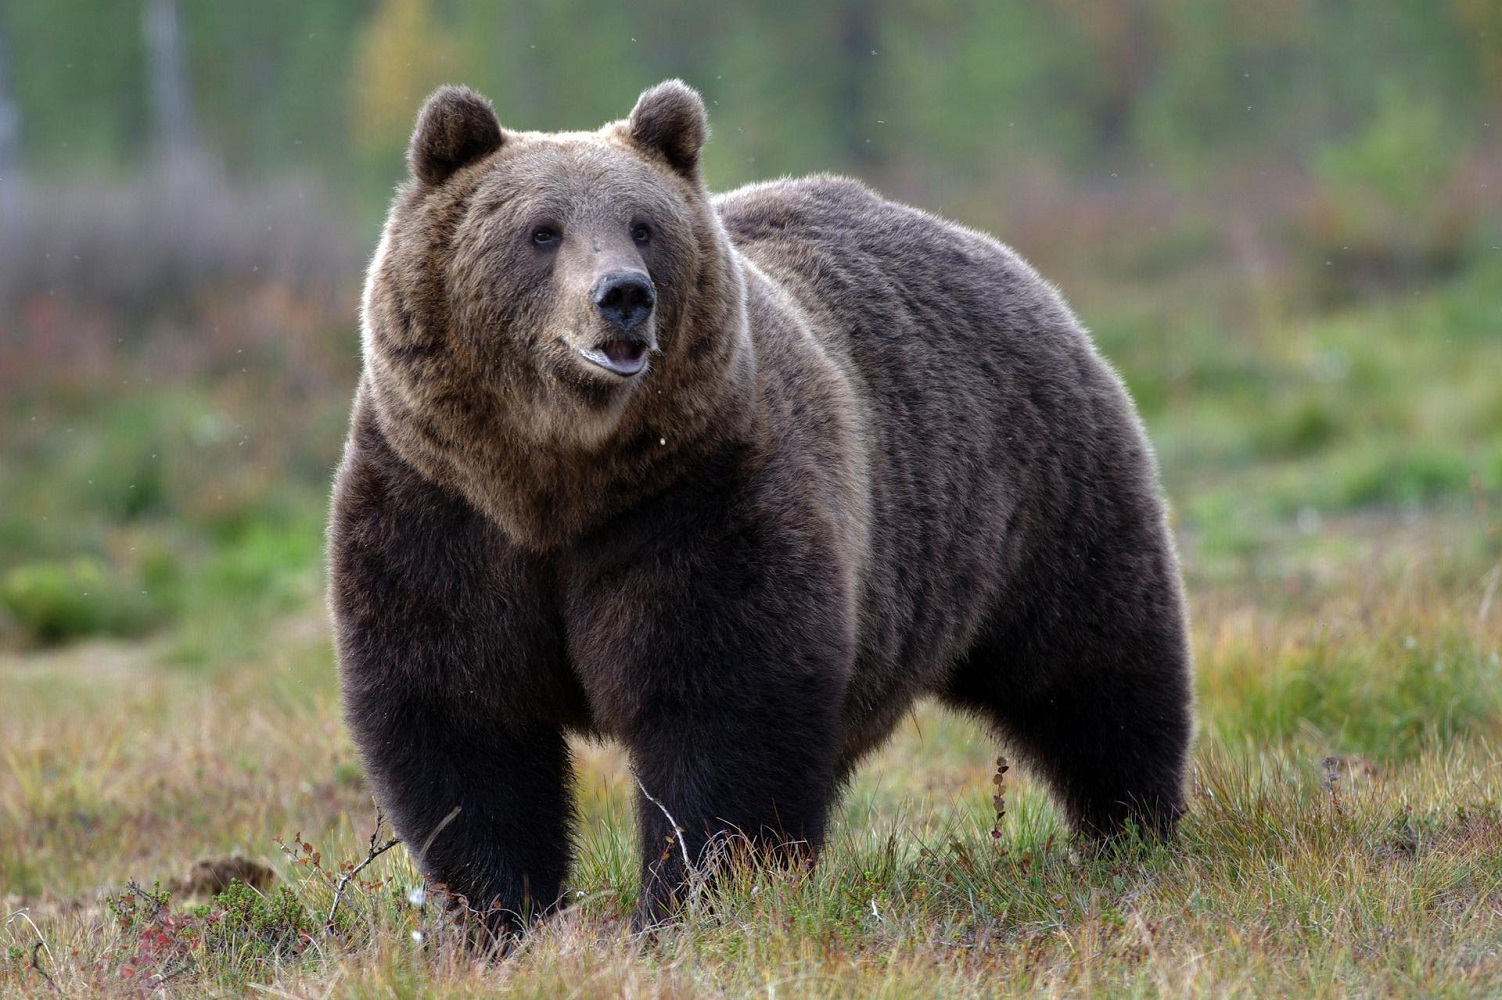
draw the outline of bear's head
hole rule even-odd
[[[652,470],[708,427],[746,352],[744,277],[705,189],[698,162],[709,128],[700,95],[679,81],[669,81],[642,93],[629,118],[592,133],[519,133],[502,128],[488,103],[470,90],[446,86],[428,99],[419,115],[408,153],[411,177],[398,192],[368,276],[362,310],[365,373],[362,392],[387,439],[402,457],[430,478],[458,490],[523,543],[543,548],[588,527],[592,516],[570,507],[565,494],[582,489],[635,492],[661,477]]]

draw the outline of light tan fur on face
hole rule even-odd
[[[659,168],[617,123],[595,134],[508,133],[497,151],[456,171],[438,188],[412,180],[400,191],[370,272],[363,304],[364,392],[392,446],[425,475],[463,494],[522,544],[541,550],[578,535],[621,506],[659,489],[720,436],[738,434],[750,419],[743,396],[753,367],[745,318],[745,279],[700,181]],[[614,270],[639,270],[651,275],[658,301],[641,333],[657,346],[644,371],[627,379],[596,368],[578,353],[608,335],[590,294],[599,276]],[[562,232],[561,246],[545,261],[525,242],[531,228],[546,223]],[[630,230],[639,221],[651,226],[652,246],[644,251],[633,243]]]

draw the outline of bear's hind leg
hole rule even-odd
[[[1183,785],[1192,730],[1190,667],[1183,612],[1175,579],[1155,595],[1138,589],[1141,601],[1125,600],[1105,589],[1069,603],[1072,613],[1034,617],[1051,623],[1046,630],[1027,623],[997,630],[958,666],[944,695],[952,705],[981,714],[995,725],[1011,750],[1046,781],[1078,833],[1105,839],[1122,834],[1130,821],[1144,834],[1169,834],[1184,808]]]

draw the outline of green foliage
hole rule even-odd
[[[116,579],[97,559],[79,557],[63,562],[35,562],[18,565],[0,577],[0,605],[32,640],[44,644],[93,635],[139,636],[159,620],[165,610],[163,603],[153,601],[148,590],[135,588]]]
[[[214,552],[205,565],[201,582],[227,601],[240,602],[261,600],[273,611],[285,612],[293,609],[309,596],[299,578],[304,570],[316,565],[322,554],[322,535],[318,521],[310,517],[272,510],[257,512],[238,521],[232,529],[221,527],[214,532],[215,544]]]
[[[1150,427],[1192,562],[1215,578],[1228,571],[1243,579],[1276,570],[1263,557],[1269,537],[1303,534],[1311,554],[1339,543],[1340,529],[1324,525],[1327,518],[1487,507],[1502,498],[1502,413],[1494,373],[1502,369],[1502,307],[1497,288],[1502,266],[1480,266],[1426,293],[1388,304],[1351,306],[1329,314],[1267,325],[1252,335],[1227,322],[1175,316],[1176,304],[1141,313],[1125,308],[1095,316],[1085,309],[1104,351],[1119,365]]]
[[[1343,141],[1327,143],[1320,150],[1315,161],[1315,176],[1363,207],[1410,213],[1422,208],[1444,184],[1454,166],[1455,145],[1445,134],[1443,118],[1438,108],[1422,101],[1390,79],[1381,88],[1381,99],[1375,114],[1365,127]]]
[[[1453,448],[1440,446],[1436,448],[1401,449],[1391,453],[1370,455],[1350,469],[1334,485],[1334,501],[1340,505],[1356,507],[1376,505],[1420,504],[1446,496],[1464,495],[1471,487],[1478,473],[1471,460]]]
[[[1471,252],[1484,218],[1457,201],[1452,191],[1464,144],[1455,137],[1434,99],[1415,95],[1395,79],[1386,79],[1380,89],[1380,101],[1368,122],[1345,138],[1323,143],[1312,166],[1321,187],[1304,227],[1310,256],[1325,266],[1312,269],[1317,278],[1316,293],[1327,299],[1409,285],[1431,275],[1452,272]]]
[[[139,983],[148,988],[158,988],[175,979],[205,975],[226,985],[241,985],[286,962],[295,961],[312,943],[317,926],[295,893],[283,884],[267,895],[237,880],[214,896],[211,904],[174,909],[171,892],[157,883],[148,890],[133,882],[121,894],[105,896],[105,907],[119,937],[115,953],[98,966],[119,984]]]
[[[214,896],[212,909],[204,915],[204,946],[209,950],[233,955],[236,962],[253,964],[275,958],[287,958],[301,954],[312,940],[317,925],[295,893],[286,885],[279,885],[267,895],[239,881],[233,881],[226,890]]]
[[[31,420],[17,421],[0,467],[0,629],[29,644],[51,644],[87,635],[135,636],[178,623],[173,642],[184,661],[205,661],[228,647],[246,649],[265,638],[264,621],[303,606],[320,588],[324,496],[345,420],[345,403],[337,396],[270,416],[257,412],[249,426],[235,422],[207,390],[179,386],[73,400],[62,397],[32,410]],[[289,478],[267,475],[271,462]]]
[[[21,131],[24,149],[53,168],[64,165],[73,173],[100,167],[117,168],[139,156],[147,111],[138,5],[119,2],[102,9],[87,0],[60,0],[43,5],[11,3],[0,9],[0,32],[4,32],[10,64],[5,67],[21,110]]]
[[[1296,401],[1268,416],[1255,432],[1259,453],[1264,456],[1298,457],[1316,453],[1336,443],[1342,435],[1349,431],[1348,421],[1336,407],[1326,400],[1307,397]]]
[[[119,895],[107,894],[104,901],[105,909],[117,925],[119,930],[127,934],[141,931],[155,922],[161,913],[170,907],[171,893],[156,882],[149,891],[133,883]]]

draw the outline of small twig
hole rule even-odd
[[[356,879],[360,872],[378,857],[399,843],[401,839],[393,836],[383,844],[377,846],[377,840],[384,821],[383,815],[378,808],[376,824],[370,837],[367,857],[363,861],[343,873],[336,887],[331,907],[325,922],[326,931],[333,932],[335,916],[342,900],[342,895],[347,886]],[[449,815],[449,820],[457,813],[457,809]]]
[[[690,875],[694,870],[689,858],[682,827],[678,823],[662,802],[655,797],[647,790],[634,766],[628,768],[643,796],[661,812],[670,824],[679,847],[685,869],[685,876]]]
[[[1321,784],[1326,791],[1335,813],[1339,818],[1344,819],[1344,811],[1340,797],[1339,787],[1344,761],[1339,756],[1326,756],[1321,762],[1324,769],[1324,778]]]
[[[160,988],[170,981],[186,974],[194,969],[196,960],[190,955],[182,958],[175,967],[169,965],[163,971],[151,976],[151,982],[155,988]]]
[[[1009,762],[1005,756],[997,756],[996,761],[996,768],[992,781],[995,786],[995,793],[993,797],[993,805],[995,809],[995,819],[991,833],[992,838],[999,841],[1003,836],[1001,825],[1005,815],[1005,798],[1004,775],[1009,769]]]
[[[140,883],[133,879],[126,882],[126,890],[149,903],[151,907],[151,921],[159,920],[164,909],[156,894],[149,892],[142,887]],[[161,887],[157,881],[154,885],[159,894]]]
[[[32,949],[30,968],[39,973],[53,991],[57,991],[58,987],[51,977],[41,965],[39,961],[39,955],[45,946],[44,941],[40,939],[37,940]]]
[[[39,966],[38,955],[40,951],[45,950],[50,960],[53,958],[50,948],[45,944],[45,940],[40,930],[30,916],[25,908],[13,912],[4,920],[7,926],[18,919],[24,921],[31,929],[37,940],[32,950],[32,956],[31,967],[35,968],[56,992],[57,987],[48,974]]]

